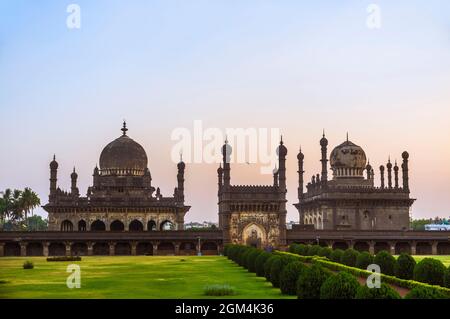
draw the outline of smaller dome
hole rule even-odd
[[[185,164],[183,161],[181,161],[177,164],[177,168],[180,170],[184,170],[186,165]]]
[[[77,179],[78,178],[78,174],[76,172],[74,167],[72,174],[71,172],[71,179]]]
[[[304,160],[304,155],[301,151],[301,149],[297,156],[297,159],[300,160]]]
[[[408,159],[409,157],[409,153],[406,151],[405,150],[402,154],[402,158],[404,159]]]
[[[283,141],[281,140],[276,152],[279,157],[284,157],[286,156],[288,151],[287,152],[287,148],[284,145]]]
[[[50,169],[54,170],[58,169],[59,165],[57,161],[56,163],[56,159],[55,154],[52,161],[50,164]]]
[[[323,136],[320,141],[320,145],[322,146],[326,146],[328,145],[328,141],[325,136],[325,134],[323,134]]]
[[[335,177],[363,177],[363,172],[366,168],[366,164],[367,160],[364,150],[359,146],[348,140],[334,148],[330,155],[330,164],[333,171]]]
[[[222,147],[222,155],[224,155],[226,157],[227,161],[228,163],[231,157],[232,151],[232,147],[229,145],[227,139]]]

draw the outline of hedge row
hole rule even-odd
[[[324,256],[334,262],[343,264],[347,266],[363,269],[367,269],[367,265],[374,264],[379,265],[382,273],[389,276],[394,276],[400,279],[411,280],[444,287],[450,288],[450,265],[447,269],[439,260],[431,258],[425,258],[417,263],[414,258],[409,255],[404,253],[399,256],[397,260],[388,251],[380,251],[374,257],[367,252],[359,252],[353,249],[348,249],[344,251],[339,249],[331,250],[327,247],[323,247],[316,245],[292,244],[289,248],[289,252],[303,256]]]
[[[412,280],[407,280],[387,275],[382,273],[380,276],[383,283],[391,284],[409,289],[412,289],[410,293],[417,290],[422,294],[426,291],[426,295],[435,296],[440,296],[440,298],[450,298],[450,289],[443,287],[420,282]],[[307,258],[309,263],[319,265],[324,268],[332,271],[341,272],[346,272],[358,277],[366,278],[373,273],[363,269],[347,266],[346,265],[328,260],[322,257],[301,256],[297,255],[298,261],[303,261]],[[276,254],[281,255],[296,255],[291,253],[277,251]]]
[[[326,257],[307,257],[289,253],[275,252],[270,254],[259,249],[244,246],[230,245],[225,248],[225,254],[232,260],[246,268],[250,271],[254,269],[266,278],[275,287],[280,287],[282,294],[297,295],[299,299],[351,299],[355,298],[364,299],[387,299],[400,298],[397,292],[387,285],[383,285],[382,288],[375,291],[359,284],[355,277],[348,272],[342,271],[336,274],[316,261],[327,261]]]

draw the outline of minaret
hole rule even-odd
[[[217,168],[218,177],[218,181],[219,191],[220,191],[223,185],[223,172],[222,165],[221,163],[218,169]]]
[[[389,157],[387,165],[386,164],[388,175],[388,188],[391,189],[392,189],[392,164],[390,160],[390,157]]]
[[[404,191],[410,192],[409,191],[409,186],[408,167],[408,163],[409,155],[407,151],[404,151],[402,154],[403,161],[402,166],[403,187]]]
[[[231,159],[232,147],[228,144],[228,140],[226,139],[224,144],[222,148],[223,162],[223,172],[224,184],[224,188],[228,188],[230,185],[230,165]]]
[[[53,195],[55,195],[57,190],[57,171],[59,166],[57,162],[56,161],[56,157],[54,154],[53,160],[50,164],[50,193],[49,200],[51,203],[53,199]]]
[[[320,141],[321,149],[321,160],[322,168],[321,177],[321,181],[322,185],[326,185],[327,183],[328,178],[327,161],[328,163],[327,154],[327,149],[328,141],[325,137],[325,133],[323,130],[323,136]]]
[[[301,146],[299,152],[297,156],[298,162],[298,173],[299,177],[298,196],[299,201],[300,203],[303,197],[304,187],[304,179],[303,181],[305,171],[304,170],[304,155],[301,150]]]
[[[185,164],[182,159],[182,154],[180,154],[180,161],[177,165],[178,171],[177,177],[177,181],[178,183],[177,188],[179,199],[181,203],[184,203],[184,176]]]
[[[277,166],[275,164],[275,168],[273,170],[273,185],[274,187],[278,187],[279,185],[278,186],[278,181],[279,177],[278,170]]]
[[[381,188],[385,188],[384,177],[384,171],[385,169],[383,165],[381,165],[380,168],[380,176],[381,184]]]
[[[93,176],[93,187],[98,187],[99,185],[99,170],[97,164],[95,168],[94,167]]]
[[[71,175],[71,192],[72,196],[78,197],[79,195],[79,191],[77,187],[77,182],[78,174],[76,173],[75,166]]]
[[[399,187],[399,177],[398,179],[399,168],[397,164],[397,160],[395,160],[394,173],[395,190],[396,189],[400,188]]]
[[[372,170],[372,166],[370,164],[370,160],[368,160],[368,162],[366,166],[366,170],[367,180],[371,180],[372,179],[371,174]]]
[[[284,145],[283,140],[281,135],[280,144],[278,148],[277,147],[277,152],[279,160],[278,176],[279,184],[280,191],[285,192],[286,192],[286,169],[285,164],[287,152],[287,148]]]

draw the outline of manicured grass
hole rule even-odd
[[[130,256],[124,257],[117,256],[113,257],[83,257],[82,262],[47,262],[44,257],[0,257],[0,298],[37,298],[41,299],[52,298],[144,298],[249,298],[255,299],[276,298],[296,298],[282,295],[280,290],[272,287],[265,279],[258,277],[224,257],[218,256],[187,257],[173,256],[166,257],[152,256]],[[66,280],[69,275],[66,271],[68,264],[78,264],[81,268],[81,289],[69,289],[66,285]],[[235,295],[217,297],[204,295],[205,286],[216,284],[221,285],[227,284],[235,289]],[[24,260],[31,260],[34,264],[34,269],[23,269]]]
[[[450,256],[448,255],[417,255],[413,256],[416,261],[417,262],[418,262],[423,259],[429,257],[427,258],[431,258],[439,260],[447,267],[450,266]]]

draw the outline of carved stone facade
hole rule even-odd
[[[409,230],[410,217],[409,210],[414,201],[409,195],[408,161],[409,157],[408,152],[403,152],[402,174],[403,183],[399,186],[399,168],[396,162],[393,166],[389,160],[386,166],[387,170],[387,186],[385,183],[384,166],[380,166],[380,173],[381,187],[374,187],[374,170],[367,161],[364,150],[348,140],[338,146],[331,152],[330,159],[331,169],[333,173],[333,180],[327,180],[327,148],[328,142],[324,135],[320,142],[322,153],[322,173],[313,176],[310,183],[306,186],[308,192],[303,193],[303,166],[304,156],[302,152],[298,153],[299,173],[299,182],[298,195],[299,203],[294,205],[299,210],[300,222],[304,229],[329,230]],[[363,176],[365,170],[367,177]]]
[[[286,243],[286,178],[285,159],[288,151],[281,141],[277,150],[279,158],[279,169],[274,172],[274,184],[266,186],[236,186],[230,184],[230,163],[232,150],[230,145],[226,142],[222,149],[223,159],[223,169],[221,165],[218,170],[219,226],[223,231],[224,243],[246,244],[261,248],[272,247],[282,248]]]
[[[57,176],[58,164],[54,158],[50,165],[50,188],[49,203],[43,207],[49,213],[49,230],[54,231],[143,231],[182,230],[184,226],[184,217],[191,206],[184,206],[184,176],[185,164],[182,160],[178,163],[177,186],[172,197],[164,197],[158,188],[153,188],[151,173],[147,166],[147,156],[145,150],[137,143],[127,136],[127,130],[125,122],[121,136],[106,146],[103,150],[100,157],[100,168],[95,167],[93,174],[93,184],[88,190],[86,197],[81,197],[77,185],[78,174],[74,170],[71,176],[71,192],[66,192],[57,187]]]

